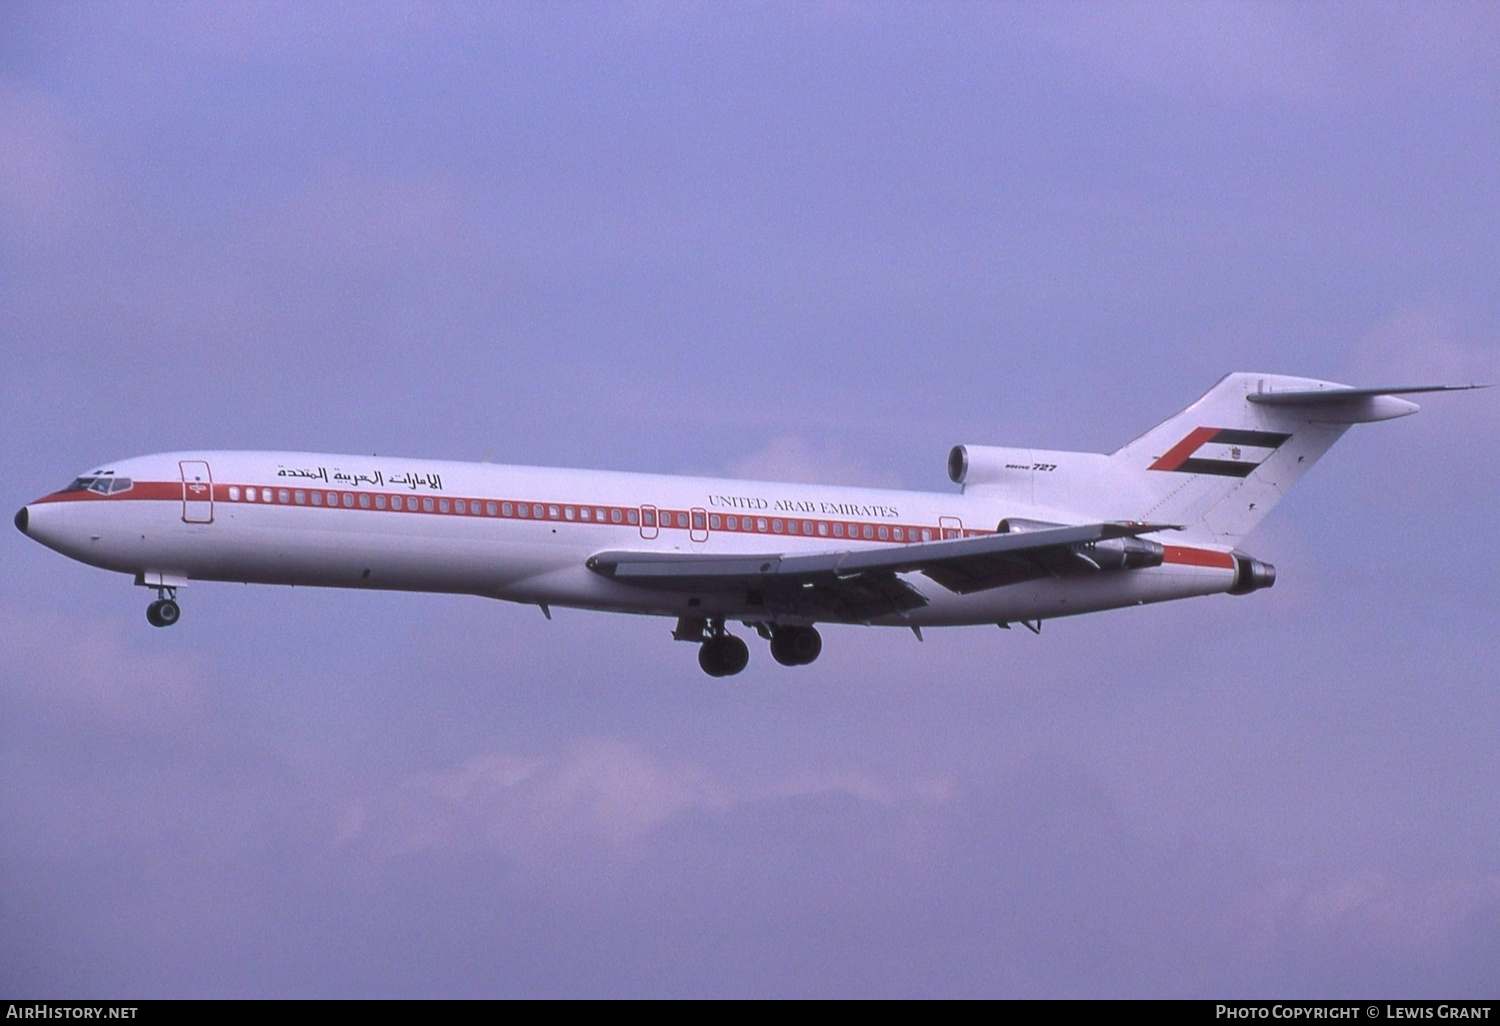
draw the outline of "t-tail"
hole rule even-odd
[[[1147,522],[1181,524],[1184,540],[1231,547],[1237,545],[1351,425],[1407,416],[1420,408],[1402,395],[1483,387],[1475,385],[1360,388],[1308,378],[1242,372],[1227,375],[1199,400],[1107,457],[1112,470],[1130,481],[1139,505],[1133,516]]]

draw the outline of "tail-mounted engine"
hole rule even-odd
[[[1251,557],[1236,550],[1232,554],[1235,564],[1236,575],[1233,585],[1227,593],[1234,595],[1242,595],[1273,586],[1276,578],[1276,570],[1273,565]]]
[[[1034,468],[1033,450],[971,445],[957,445],[950,450],[947,467],[949,477],[953,482],[964,486],[1004,484],[1011,482],[1029,481]]]
[[[1133,536],[1126,536],[1070,546],[1063,551],[1070,563],[1052,567],[1056,572],[1141,569],[1161,566],[1164,560],[1165,550],[1161,543]],[[1058,529],[1068,526],[1058,523],[1011,517],[1000,520],[996,530],[1002,534],[1015,534]]]

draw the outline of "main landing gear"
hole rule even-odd
[[[782,626],[771,628],[770,650],[774,659],[783,666],[798,666],[812,663],[821,652],[822,644],[819,632],[814,627],[790,626]]]
[[[177,623],[181,615],[180,607],[175,600],[175,588],[159,588],[158,592],[159,598],[148,605],[146,616],[149,623],[156,627],[168,627]]]
[[[742,639],[723,632],[721,625],[718,634],[709,636],[702,642],[699,655],[699,663],[704,672],[714,677],[732,676],[742,671],[748,663],[749,655],[748,647]]]
[[[749,651],[745,642],[727,632],[723,619],[705,619],[684,617],[679,620],[673,636],[676,640],[700,643],[699,662],[704,672],[713,677],[733,676],[744,670],[748,663]],[[817,630],[810,626],[780,626],[755,623],[747,625],[754,627],[761,636],[769,640],[773,658],[783,666],[805,665],[814,661],[821,652],[821,638]]]

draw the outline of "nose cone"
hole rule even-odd
[[[16,514],[14,518],[14,522],[18,530],[24,534],[28,533],[29,514],[28,507],[22,507]]]

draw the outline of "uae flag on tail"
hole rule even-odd
[[[1149,466],[1151,470],[1245,478],[1290,438],[1291,434],[1239,429],[1198,427]]]

